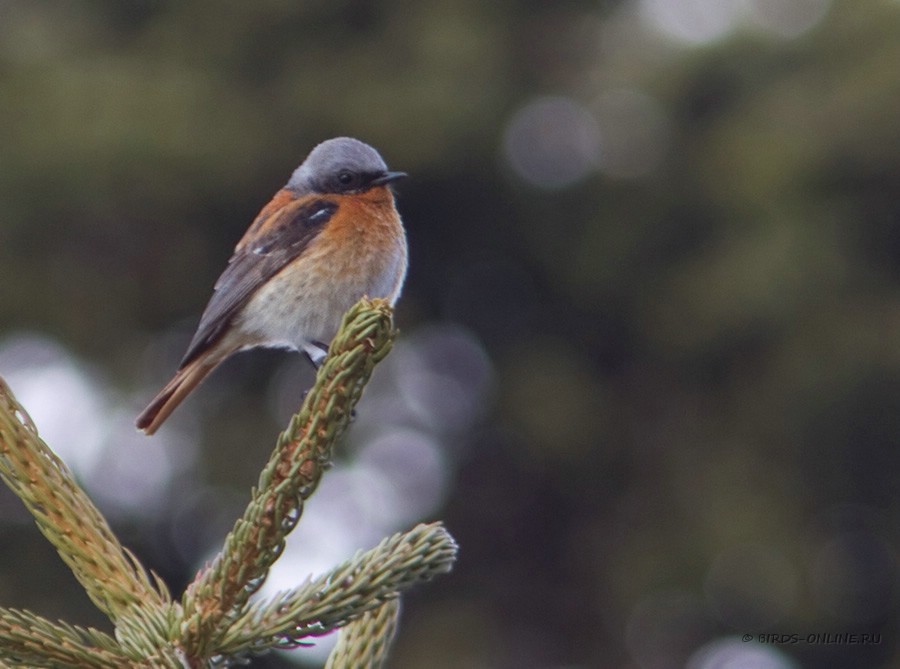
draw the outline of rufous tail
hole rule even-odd
[[[208,375],[218,365],[220,361],[210,362],[208,358],[198,358],[179,370],[171,381],[166,385],[137,418],[136,423],[137,428],[144,431],[146,435],[153,435],[161,425],[180,404]]]

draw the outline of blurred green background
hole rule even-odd
[[[371,385],[337,465],[311,504],[276,579],[284,588],[421,519],[443,519],[462,547],[455,572],[408,595],[391,667],[709,669],[897,667],[900,396],[900,4],[894,0],[507,0],[502,2],[115,0],[1,0],[0,13],[0,368],[49,441],[79,475],[130,547],[178,591],[219,545],[311,374],[300,356],[260,350],[225,364],[151,441],[134,433],[132,419],[174,370],[219,273],[248,223],[316,143],[334,135],[353,135],[379,148],[389,165],[412,175],[397,190],[411,245],[411,269],[397,315],[402,339]],[[10,493],[0,491],[0,603],[81,624],[106,625]],[[256,668],[322,663],[314,648],[253,659]],[[807,634],[874,634],[879,643],[807,643]],[[760,643],[758,634],[799,635],[799,643]]]

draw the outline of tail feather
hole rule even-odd
[[[137,428],[144,431],[146,435],[153,435],[170,414],[174,411],[193,389],[197,387],[222,360],[211,362],[205,358],[198,358],[179,370],[171,381],[166,385],[137,418],[136,423]]]

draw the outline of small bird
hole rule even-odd
[[[158,394],[136,420],[137,427],[151,436],[190,392],[222,362],[237,351],[257,347],[284,347],[304,352],[318,369],[346,311],[364,296],[386,299],[393,305],[399,297],[407,269],[407,241],[390,184],[408,175],[389,170],[378,152],[371,145],[343,136],[325,141],[315,147],[286,184],[259,213],[239,243],[220,278],[174,378]]]

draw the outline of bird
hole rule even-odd
[[[194,335],[175,374],[137,418],[136,427],[151,436],[189,394],[222,362],[238,351],[258,347],[289,348],[306,354],[316,368],[320,366],[347,310],[363,297],[385,299],[393,306],[399,298],[407,273],[408,251],[405,230],[395,202],[393,183],[408,174],[390,170],[377,150],[360,140],[339,136],[316,145],[286,183],[261,210],[238,243],[215,287]]]

